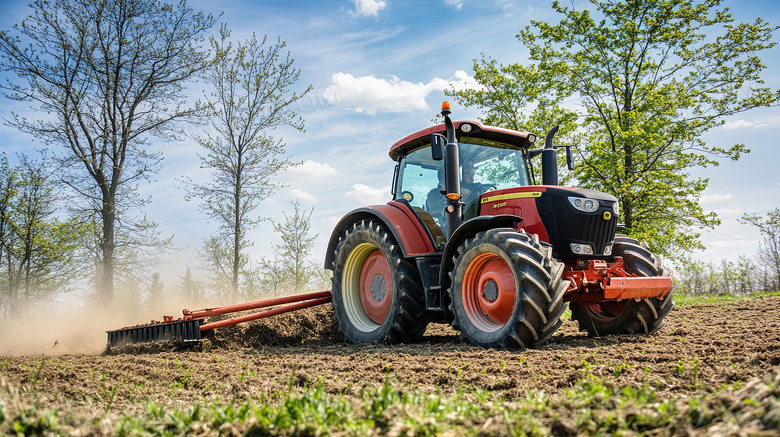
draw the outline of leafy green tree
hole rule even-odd
[[[739,220],[743,223],[749,224],[757,228],[761,233],[763,240],[759,247],[756,255],[756,259],[759,265],[767,269],[773,278],[766,283],[775,289],[773,291],[780,290],[780,208],[775,208],[774,210],[767,212],[765,216],[758,214],[746,214]]]
[[[215,89],[208,97],[208,104],[213,112],[212,131],[197,140],[207,153],[200,156],[201,166],[212,171],[212,179],[207,182],[186,181],[189,190],[187,199],[200,198],[202,210],[220,226],[219,232],[207,240],[203,259],[215,275],[223,277],[218,281],[228,284],[228,301],[238,301],[241,270],[246,268],[248,259],[243,252],[252,244],[245,235],[262,220],[254,215],[260,203],[271,195],[278,186],[271,180],[275,173],[293,164],[285,157],[287,144],[268,135],[268,131],[284,126],[303,131],[304,123],[291,106],[311,90],[310,86],[300,93],[293,92],[293,86],[299,80],[300,71],[295,67],[284,42],[268,43],[267,38],[259,41],[254,37],[233,47],[229,40],[230,34],[223,25],[218,38],[212,38],[211,44],[216,53],[216,62],[206,79]]]
[[[238,303],[237,296],[233,296],[233,286],[232,284],[233,272],[232,268],[233,262],[232,252],[228,241],[217,236],[212,236],[205,240],[203,246],[197,251],[200,262],[205,271],[208,278],[208,288],[215,292],[221,303]],[[249,258],[247,254],[241,253],[239,261],[239,267],[242,268],[248,264]]]
[[[10,231],[12,224],[12,203],[16,196],[18,184],[18,177],[16,169],[12,168],[6,155],[4,152],[0,154],[0,265],[6,258],[9,242]]]
[[[262,293],[266,295],[277,296],[287,294],[289,290],[289,284],[286,267],[283,260],[275,258],[270,258],[262,257],[259,268],[262,273],[259,285]]]
[[[575,145],[579,140],[576,130],[578,126],[576,112],[561,105],[561,101],[570,93],[566,82],[557,79],[565,70],[565,65],[524,66],[517,64],[504,65],[482,53],[481,59],[475,59],[473,63],[474,78],[482,86],[476,89],[444,90],[447,95],[456,98],[458,102],[466,106],[477,106],[485,111],[481,121],[489,125],[506,127],[511,129],[536,133],[539,137],[538,143],[541,147],[547,132],[554,126],[560,126],[555,138],[555,144]],[[541,166],[532,166],[531,171],[536,183],[541,183],[542,171]],[[562,173],[560,180],[561,184],[569,183],[571,179],[570,173]],[[495,169],[490,169],[490,180],[501,180]],[[561,155],[559,159],[560,168],[565,164],[565,156]]]
[[[10,313],[10,302],[11,298],[9,288],[8,275],[5,275],[5,266],[9,259],[9,251],[11,243],[12,211],[12,203],[16,196],[18,181],[17,170],[11,167],[6,154],[3,152],[0,156],[0,266],[3,270],[3,274],[0,274],[0,305],[0,315]]]
[[[477,106],[485,111],[482,121],[488,125],[501,126],[516,130],[533,132],[543,136],[552,126],[561,125],[557,135],[571,140],[569,136],[577,127],[577,112],[562,106],[561,101],[570,93],[567,83],[558,79],[566,72],[566,65],[533,65],[525,66],[518,64],[503,65],[496,60],[483,54],[481,59],[475,59],[473,63],[474,78],[482,86],[476,89],[444,90],[447,95],[455,98],[464,106]]]
[[[494,68],[499,74],[486,75],[487,90],[496,95],[483,101],[464,99],[466,104],[487,105],[503,101],[521,102],[514,94],[526,89],[516,84],[516,80],[541,80],[540,85],[530,91],[543,111],[555,113],[555,99],[536,98],[535,93],[560,99],[570,94],[579,104],[581,123],[575,142],[581,161],[576,174],[579,185],[611,193],[619,198],[622,231],[641,240],[649,241],[655,251],[679,257],[702,245],[695,230],[720,224],[715,213],[705,213],[698,203],[709,180],[690,176],[690,169],[718,164],[718,158],[736,159],[748,150],[741,144],[725,147],[708,145],[701,139],[704,133],[723,124],[726,117],[758,107],[774,105],[780,100],[780,92],[762,86],[760,53],[775,46],[770,37],[777,28],[758,18],[752,23],[735,24],[727,9],[717,9],[722,0],[631,0],[591,0],[592,10],[564,6],[555,0],[551,7],[564,17],[556,24],[534,21],[517,35],[530,50],[530,57],[535,66]],[[482,61],[481,68],[491,69],[494,63]],[[552,77],[529,73],[551,71]],[[507,120],[496,116],[497,121],[511,127]]]
[[[65,147],[62,159],[62,181],[73,189],[76,196],[72,206],[97,217],[98,248],[97,290],[102,302],[110,302],[114,289],[115,252],[123,237],[131,234],[138,218],[132,215],[145,201],[137,196],[136,183],[156,171],[161,157],[149,149],[148,136],[155,135],[168,140],[177,133],[175,122],[198,114],[198,108],[189,107],[183,86],[209,66],[209,55],[200,45],[216,21],[214,17],[195,12],[182,1],[175,6],[152,0],[36,0],[31,4],[32,14],[10,31],[0,32],[0,69],[14,74],[17,78],[1,85],[10,99],[31,104],[43,116],[27,118],[15,115],[8,123],[48,143]]]

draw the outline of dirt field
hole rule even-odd
[[[19,389],[22,397],[34,397],[39,408],[56,408],[99,417],[104,411],[133,413],[149,402],[172,407],[245,399],[294,390],[303,390],[320,382],[327,393],[351,396],[368,387],[380,387],[389,379],[396,388],[451,394],[461,387],[485,390],[508,401],[525,396],[527,389],[542,390],[551,397],[560,394],[581,379],[595,377],[615,387],[648,385],[656,389],[660,397],[681,398],[726,387],[739,387],[740,383],[771,373],[777,375],[780,364],[780,296],[692,306],[677,306],[669,316],[667,325],[657,335],[589,338],[576,331],[576,324],[568,319],[547,345],[539,349],[519,351],[485,350],[460,342],[457,333],[446,325],[432,325],[420,343],[396,346],[343,344],[335,326],[329,305],[271,319],[218,330],[197,349],[168,343],[120,348],[101,355],[29,356],[0,356],[0,383]]]

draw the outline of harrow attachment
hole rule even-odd
[[[180,339],[186,342],[196,342],[202,340],[202,333],[221,327],[232,325],[327,303],[331,301],[331,291],[318,292],[263,300],[239,304],[191,311],[184,308],[182,318],[174,320],[172,316],[164,316],[162,323],[154,320],[147,324],[131,326],[115,330],[106,331],[108,335],[108,344],[112,347],[120,346],[129,344]],[[261,308],[269,308],[264,310],[242,316],[206,323],[206,318],[220,315],[252,310]]]

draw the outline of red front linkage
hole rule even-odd
[[[662,297],[672,290],[673,282],[671,277],[640,277],[630,273],[624,269],[622,257],[616,257],[611,263],[603,260],[587,260],[588,266],[584,267],[583,259],[575,262],[583,264],[581,268],[579,264],[573,266],[567,263],[563,274],[564,278],[570,281],[569,287],[564,297],[564,301],[581,302],[598,302],[629,299],[636,299]]]

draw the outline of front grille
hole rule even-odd
[[[611,208],[606,208],[602,207],[597,212],[598,215],[577,215],[582,225],[578,233],[576,229],[572,229],[571,239],[579,240],[585,242],[590,242],[594,247],[596,254],[603,254],[605,248],[607,244],[613,241],[617,224],[617,220],[614,216],[608,221],[603,219],[604,211],[611,211]]]
[[[612,213],[611,202],[602,202],[610,205],[603,205],[594,213],[585,213],[578,211],[571,207],[566,197],[567,193],[560,194],[548,192],[537,200],[540,216],[545,225],[555,252],[560,257],[578,256],[571,252],[570,243],[591,244],[597,256],[603,254],[606,245],[613,241],[617,225],[617,217]],[[608,221],[603,218],[605,212],[610,212],[611,216]]]

